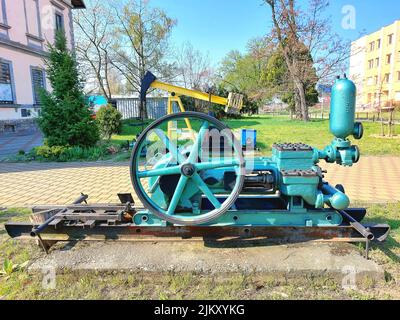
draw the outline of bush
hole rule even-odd
[[[72,147],[67,149],[58,157],[57,161],[63,162],[74,161],[84,161],[82,160],[90,161],[94,161],[103,159],[108,153],[105,149],[106,148],[98,147],[89,147],[85,148],[79,147]]]
[[[120,112],[110,105],[108,105],[100,108],[96,115],[96,120],[98,124],[101,135],[110,141],[112,135],[120,133],[122,126],[122,116]]]
[[[118,145],[110,144],[103,144],[98,146],[90,147],[81,147],[77,146],[73,147],[55,146],[50,146],[46,145],[34,148],[29,152],[23,160],[54,161],[59,162],[82,161],[95,161],[104,159],[111,155],[118,154],[121,150]]]
[[[46,145],[34,148],[34,153],[38,156],[49,160],[58,159],[67,149],[66,147],[58,146],[51,146]]]

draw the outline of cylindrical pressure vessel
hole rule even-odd
[[[356,95],[356,87],[354,83],[346,77],[342,79],[338,78],[332,88],[331,98],[330,119],[330,131],[336,138],[345,139],[350,135],[354,134],[355,126],[355,117]]]

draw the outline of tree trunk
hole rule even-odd
[[[146,120],[148,119],[148,115],[147,110],[146,102],[142,101],[140,101],[139,109],[140,113],[140,119],[142,120]]]
[[[303,83],[297,79],[295,81],[295,85],[298,92],[298,96],[299,102],[298,100],[299,106],[299,110],[301,115],[301,119],[306,122],[309,121],[308,107],[307,105],[305,91]]]
[[[296,119],[301,119],[301,110],[300,101],[297,89],[295,87],[294,89],[294,98],[295,106],[294,111]]]

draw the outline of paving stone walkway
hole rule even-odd
[[[96,162],[94,163],[0,163],[0,207],[21,207],[42,204],[69,204],[83,192],[90,195],[90,203],[109,203],[118,202],[117,193],[134,193],[130,182],[129,167],[128,163]],[[327,169],[326,180],[334,185],[340,183],[344,185],[347,193],[353,201],[372,202],[395,202],[400,201],[400,157],[364,157],[353,168],[345,168],[334,165],[320,164]],[[134,199],[138,201],[135,194]]]
[[[15,133],[11,134],[0,134],[0,159],[15,155],[21,150],[28,151],[35,147],[43,145],[43,137],[39,130],[27,133],[19,134]]]

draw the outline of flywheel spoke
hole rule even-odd
[[[181,173],[180,168],[180,166],[172,166],[174,167],[169,167],[157,169],[155,169],[147,171],[138,172],[137,175],[140,179],[145,178],[162,176],[179,174]]]
[[[221,207],[221,203],[218,200],[214,195],[207,185],[202,179],[199,174],[195,173],[192,178],[198,187],[210,201],[216,209],[219,209]]]
[[[177,206],[181,197],[185,187],[188,180],[188,177],[182,175],[178,183],[175,191],[168,208],[167,213],[169,215],[173,215],[175,212]]]
[[[185,160],[182,154],[179,153],[179,150],[177,145],[168,138],[165,134],[163,130],[159,129],[155,129],[154,131],[158,137],[159,137],[166,148],[170,152],[172,156],[177,162],[179,164],[183,163]]]
[[[213,169],[231,167],[237,166],[240,164],[239,161],[240,160],[232,159],[220,159],[222,160],[207,162],[199,163],[195,164],[196,169],[199,171]]]
[[[196,163],[198,158],[199,153],[199,149],[200,149],[204,139],[205,134],[209,127],[209,123],[206,121],[205,121],[200,129],[196,140],[193,146],[190,154],[188,159],[189,163]]]

